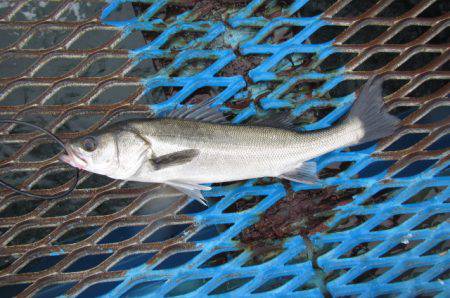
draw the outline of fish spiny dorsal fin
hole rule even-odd
[[[177,119],[181,119],[213,123],[228,123],[227,119],[220,110],[220,105],[212,106],[214,102],[212,98],[199,104],[193,105],[186,105],[179,107],[168,114],[165,118]]]
[[[296,126],[294,124],[294,119],[288,111],[280,111],[276,112],[269,112],[263,118],[252,119],[245,124],[247,125],[265,127],[271,127],[289,130],[296,130]]]

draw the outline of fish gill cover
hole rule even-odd
[[[258,294],[313,297],[362,295],[447,296],[449,289],[449,140],[448,3],[444,1],[311,1],[213,0],[135,1],[49,1],[4,1],[0,3],[0,117],[30,121],[45,127],[64,139],[84,135],[119,119],[161,115],[184,104],[194,104],[213,98],[231,121],[242,124],[254,117],[268,117],[279,109],[291,112],[299,129],[312,130],[331,126],[350,108],[359,85],[374,74],[384,74],[384,99],[391,112],[402,118],[402,128],[394,135],[378,142],[336,151],[317,159],[323,185],[292,184],[269,178],[216,185],[206,196],[210,202],[208,208],[160,186],[118,181],[85,172],[77,190],[67,197],[51,201],[24,197],[5,190],[0,191],[0,290],[3,296],[111,296],[242,295]],[[18,125],[3,125],[0,134],[1,178],[32,189],[46,188],[51,193],[61,192],[73,175],[58,163],[55,147],[37,133]]]

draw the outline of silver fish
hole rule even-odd
[[[293,130],[266,126],[234,125],[227,123],[218,108],[212,108],[207,103],[193,109],[186,108],[173,112],[165,119],[148,119],[119,122],[88,136],[70,141],[66,146],[68,154],[60,159],[78,168],[117,179],[167,184],[196,199],[204,200],[201,191],[211,189],[201,184],[224,182],[263,177],[278,177],[297,182],[308,183],[317,183],[316,163],[312,159],[331,151],[344,147],[381,138],[393,133],[399,122],[397,118],[387,113],[383,105],[381,93],[381,79],[371,79],[364,87],[345,119],[338,124],[326,129],[310,132],[297,132]]]

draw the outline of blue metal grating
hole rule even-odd
[[[80,206],[61,215],[57,203],[39,203],[29,222],[16,214],[0,226],[0,256],[12,257],[11,266],[0,269],[0,290],[11,296],[19,293],[41,297],[56,296],[155,297],[184,295],[190,297],[214,295],[322,297],[333,296],[428,296],[445,297],[449,295],[449,196],[449,103],[448,40],[449,14],[445,1],[369,1],[257,0],[139,1],[109,0],[101,11],[100,22],[91,24],[117,33],[116,38],[97,52],[89,52],[81,66],[74,67],[74,83],[86,84],[78,77],[98,58],[110,55],[127,59],[125,66],[119,67],[104,81],[95,79],[98,88],[121,83],[139,85],[136,98],[119,107],[111,104],[101,120],[93,120],[100,127],[123,110],[162,117],[173,109],[211,97],[235,123],[245,122],[252,117],[268,117],[279,108],[289,110],[296,119],[300,130],[312,130],[328,127],[341,118],[352,104],[356,91],[363,81],[376,74],[385,75],[385,100],[391,111],[403,119],[402,128],[396,135],[378,142],[332,152],[317,159],[323,183],[316,185],[289,184],[275,179],[260,179],[217,185],[204,194],[210,202],[208,209],[172,194],[162,195],[153,188],[135,191],[125,183],[110,181],[101,182],[98,176],[85,176],[80,191],[66,201],[70,206],[75,198]],[[89,108],[100,111],[94,100],[97,93],[95,88],[50,125],[56,130],[71,113],[82,114]],[[18,240],[21,232],[37,228],[49,226],[42,234],[42,241],[34,243]],[[116,46],[138,32],[148,41],[127,51],[118,50]],[[278,212],[277,207],[305,217],[294,221],[291,214],[278,224],[264,221]],[[138,16],[116,17],[126,6],[135,8]],[[13,197],[5,195],[3,214],[10,212]],[[128,78],[133,69],[145,69],[137,80]],[[8,91],[16,82],[2,81],[0,76],[0,82]],[[315,203],[294,205],[305,196]],[[277,226],[293,228],[284,235]],[[0,105],[8,93],[3,91],[0,95]],[[90,186],[89,177],[101,186]],[[50,261],[45,264],[39,263],[40,257]],[[318,200],[324,188],[325,200]]]

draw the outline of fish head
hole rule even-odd
[[[142,162],[142,157],[145,150],[143,141],[135,137],[132,132],[116,130],[108,130],[71,140],[65,144],[66,153],[59,159],[77,168],[98,174],[105,175],[117,179],[126,179],[130,174],[135,172]]]

